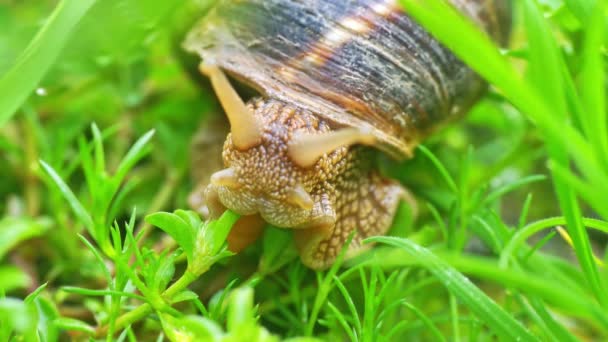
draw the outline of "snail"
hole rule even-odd
[[[213,143],[221,129],[209,128],[202,144],[222,155],[221,169],[213,170],[213,155],[205,154],[199,165],[205,169],[202,184],[190,202],[210,217],[217,217],[227,208],[242,216],[229,237],[230,249],[241,249],[259,236],[264,222],[294,231],[296,245],[303,263],[314,269],[324,269],[332,264],[349,236],[356,231],[347,251],[347,257],[363,250],[362,240],[369,236],[385,234],[391,225],[400,201],[409,199],[408,191],[398,182],[380,175],[373,162],[375,153],[385,153],[398,160],[409,158],[419,141],[446,123],[462,116],[484,92],[486,85],[482,79],[410,18],[394,0],[252,0],[226,1],[219,2],[187,35],[184,48],[201,57],[200,71],[209,79],[229,123],[230,131],[223,145]],[[508,0],[450,0],[451,4],[469,18],[497,42],[504,43],[508,37],[511,7]],[[232,85],[237,82],[253,89],[257,95],[245,102]]]

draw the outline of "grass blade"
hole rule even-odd
[[[544,175],[531,175],[516,180],[507,184],[501,186],[495,189],[490,193],[486,197],[483,202],[485,204],[489,204],[497,200],[506,194],[519,188],[532,183],[546,180],[547,177]]]
[[[519,341],[536,341],[537,339],[508,313],[454,268],[439,258],[430,251],[406,239],[390,237],[374,237],[366,240],[366,242],[376,242],[386,244],[403,249],[431,272],[434,276],[438,278],[449,291],[464,304],[483,321],[498,335],[506,340]]]
[[[527,73],[530,80],[540,95],[551,101],[551,108],[554,113],[553,119],[563,123],[566,118],[566,106],[561,66],[564,62],[547,22],[543,18],[536,4],[530,0],[526,0],[522,2],[524,10],[524,24],[528,39],[528,64]]]
[[[489,82],[502,91],[503,95],[534,122],[541,130],[546,139],[555,142],[562,150],[567,151],[580,167],[582,173],[604,194],[605,202],[608,202],[608,188],[605,182],[606,174],[602,168],[597,156],[593,154],[589,144],[580,133],[570,125],[565,125],[563,121],[556,120],[554,110],[549,99],[545,99],[530,82],[526,81],[501,53],[489,37],[456,10],[443,1],[437,0],[400,0],[402,6],[439,40],[448,47],[460,58]]]
[[[596,149],[596,155],[608,156],[608,126],[606,114],[605,83],[605,72],[600,72],[605,70],[604,56],[602,52],[604,41],[604,32],[605,8],[604,1],[596,1],[595,9],[591,13],[586,30],[586,34],[583,53],[583,62],[581,86],[582,101],[585,108],[586,134]],[[608,163],[604,158],[605,164]]]
[[[432,334],[436,341],[445,342],[446,340],[439,330],[435,325],[432,320],[419,309],[415,306],[405,301],[404,300],[402,304],[415,314],[423,323],[430,333]]]
[[[149,152],[149,148],[148,144],[156,132],[154,130],[150,130],[135,142],[120,163],[115,174],[113,178],[116,183],[120,183],[124,178],[129,171],[141,158]]]
[[[560,78],[558,86],[552,86],[547,90],[539,85],[554,80],[554,75],[547,76],[540,74],[547,71],[562,75],[559,56],[556,56],[555,43],[537,4],[531,0],[524,1],[525,18],[531,40],[538,45],[532,53],[535,57],[531,58],[532,72],[536,83],[525,80],[506,59],[487,35],[445,1],[435,0],[401,0],[409,14],[415,17],[422,25],[483,77],[502,91],[507,99],[528,116],[539,127],[542,132],[553,160],[562,165],[567,166],[570,158],[575,162],[577,167],[602,198],[602,203],[608,203],[607,171],[604,167],[603,155],[596,154],[592,146],[578,130],[560,118],[565,118],[563,97],[564,81]],[[608,307],[608,295],[604,285],[601,281],[590,250],[588,237],[581,222],[581,214],[574,191],[558,180],[554,185],[564,215],[567,219],[569,232],[576,246],[575,251],[585,275],[599,301]],[[547,66],[543,66],[544,58],[542,49],[548,49],[549,59]],[[548,81],[545,77],[552,77]]]
[[[418,148],[433,164],[437,169],[444,180],[452,192],[456,195],[459,191],[458,188],[454,180],[449,173],[445,167],[434,154],[423,145],[419,145]]]
[[[63,0],[58,4],[46,23],[39,31],[17,60],[15,64],[0,80],[0,126],[1,126],[16,112],[53,64],[62,50],[75,27],[82,18],[97,0]]]
[[[529,302],[531,306],[546,325],[548,330],[552,337],[559,341],[570,342],[576,342],[579,340],[574,336],[562,325],[557,322],[548,311],[542,302],[542,301],[537,298],[530,298]]]
[[[348,336],[351,342],[352,341],[358,341],[353,331],[346,320],[343,313],[330,301],[328,301],[327,304],[330,311],[331,311],[335,318]]]
[[[513,256],[515,252],[521,244],[534,234],[543,230],[566,224],[566,219],[563,217],[555,217],[536,221],[529,224],[516,232],[502,250],[499,260],[499,267],[505,269],[508,265],[509,261]],[[608,234],[608,222],[587,218],[583,218],[583,223],[586,227],[596,229]]]
[[[93,220],[87,211],[75,195],[68,186],[51,166],[41,160],[40,163],[43,168],[46,172],[51,178],[57,186],[63,196],[68,202],[76,216],[82,224],[84,224],[87,229],[92,236],[95,236]]]
[[[113,295],[126,297],[140,300],[145,301],[145,297],[141,296],[135,294],[122,291],[106,290],[98,290],[79,287],[69,286],[63,286],[61,289],[65,292],[79,294],[87,296],[102,296]]]
[[[557,120],[563,122],[566,116],[565,96],[560,65],[564,63],[561,56],[547,22],[543,17],[536,3],[531,0],[527,0],[523,2],[525,22],[529,40],[530,61],[529,68],[532,72],[535,85],[542,95],[551,102],[551,107],[557,116]],[[560,178],[554,177],[554,186],[560,202],[560,206],[568,223],[568,230],[576,247],[575,251],[586,276],[598,298],[604,305],[608,305],[608,301],[593,259],[593,255],[590,246],[589,238],[582,223],[581,212],[573,189],[562,182]],[[567,168],[570,162],[570,158],[554,139],[547,140],[549,153],[556,164]],[[596,128],[599,124],[593,121],[589,115],[584,115],[581,122],[588,136],[595,136]],[[592,77],[593,82],[599,77]],[[594,152],[590,147],[588,153]],[[593,69],[596,74],[598,69]],[[597,110],[601,108],[593,108]]]

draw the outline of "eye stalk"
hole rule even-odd
[[[232,140],[235,146],[240,150],[246,150],[261,143],[262,137],[262,129],[251,111],[247,108],[245,104],[238,94],[234,89],[225,75],[217,65],[208,62],[200,64],[199,68],[201,72],[209,78],[216,94],[229,120],[231,128]]]
[[[308,210],[312,209],[314,202],[312,198],[308,192],[304,188],[301,184],[299,184],[292,189],[288,191],[287,197],[287,201],[292,204],[298,206],[303,209]]]
[[[288,147],[288,153],[293,162],[304,168],[312,167],[323,155],[331,152],[341,147],[349,146],[358,143],[366,145],[372,145],[376,142],[376,138],[372,133],[372,128],[368,126],[360,128],[344,128],[334,131],[318,134],[313,134],[303,133],[294,135]]]
[[[241,187],[241,183],[238,180],[235,170],[232,168],[228,168],[216,172],[211,176],[210,180],[211,184],[218,186],[224,186],[235,189]]]

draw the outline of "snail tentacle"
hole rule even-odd
[[[309,210],[313,208],[314,201],[311,196],[304,188],[301,184],[299,184],[289,191],[287,197],[287,201],[304,209]]]
[[[232,188],[237,188],[241,186],[238,179],[236,172],[233,168],[228,168],[216,172],[211,176],[210,180],[211,184],[218,186],[224,186]]]
[[[234,145],[241,150],[246,150],[259,144],[262,139],[262,129],[252,113],[246,106],[221,69],[216,65],[209,63],[200,63],[199,70],[211,80],[212,86],[230,122],[232,138]]]
[[[308,168],[314,165],[323,155],[331,152],[341,147],[346,147],[354,144],[373,145],[376,143],[376,138],[371,132],[371,127],[353,128],[344,128],[334,131],[318,134],[295,134],[290,143],[288,152],[291,159],[301,167]]]

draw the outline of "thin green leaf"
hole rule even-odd
[[[524,22],[528,40],[528,72],[532,82],[539,94],[545,98],[550,100],[554,115],[553,120],[564,123],[566,118],[566,107],[564,89],[562,78],[561,66],[564,62],[558,49],[557,44],[550,30],[547,23],[542,16],[536,4],[533,0],[524,0],[523,3]]]
[[[536,182],[543,181],[548,178],[544,175],[530,175],[532,176],[527,176],[514,181],[508,183],[495,189],[490,193],[487,196],[483,201],[485,204],[490,203],[510,192],[511,192],[525,185],[530,184]]]
[[[324,278],[320,272],[316,272],[317,277],[318,289],[306,327],[306,332],[307,336],[312,336],[319,313],[326,301],[328,295],[332,288],[332,281],[338,270],[342,264],[344,257],[353,238],[355,232],[352,232],[343,246],[334,263],[327,272]]]
[[[145,297],[126,292],[121,291],[105,290],[97,290],[78,287],[69,286],[65,286],[60,289],[65,292],[79,294],[87,296],[103,296],[112,295],[126,297],[140,300],[145,301]]]
[[[94,153],[95,159],[95,170],[97,175],[104,175],[106,171],[105,168],[105,158],[103,144],[103,140],[102,135],[98,127],[95,123],[91,123],[91,130],[93,134]]]
[[[78,23],[96,1],[92,0],[62,0],[56,7],[46,22],[17,60],[14,65],[0,80],[0,127],[13,115],[43,78],[46,73],[56,60]]]
[[[602,194],[600,193],[590,184],[581,179],[571,172],[567,167],[555,162],[551,161],[549,163],[549,168],[552,172],[554,178],[558,181],[566,186],[570,189],[575,191],[579,196],[587,201],[591,207],[604,217],[608,217],[608,208],[605,204]]]
[[[497,252],[501,249],[502,243],[499,239],[494,229],[482,218],[478,216],[474,216],[474,220],[479,224],[473,225],[472,228],[476,234],[482,240],[495,252]]]
[[[552,337],[556,338],[558,341],[569,342],[576,342],[580,340],[571,334],[563,325],[556,321],[548,311],[545,306],[543,302],[537,298],[530,298],[529,301],[530,305],[534,308],[535,311],[542,320],[547,327]]]
[[[328,301],[327,304],[328,307],[338,322],[342,327],[345,332],[348,336],[350,341],[358,341],[358,340],[354,333],[352,328],[349,325],[345,318],[343,313],[330,301]]]
[[[82,241],[93,254],[100,269],[105,276],[106,280],[108,284],[112,284],[112,277],[103,258],[97,249],[94,247],[92,243],[88,241],[85,237],[79,234],[78,235],[79,239]]]
[[[605,284],[600,277],[594,257],[587,231],[584,226],[582,214],[574,189],[561,182],[561,177],[553,177],[555,191],[559,200],[560,207],[567,223],[566,227],[571,238],[574,250],[585,277],[598,301],[605,307],[608,307],[608,295]],[[549,149],[553,155],[564,159],[556,160],[555,165],[562,165],[566,167],[568,160],[563,156],[559,156],[560,152],[553,144],[549,144]]]
[[[451,176],[447,170],[434,154],[423,145],[419,145],[418,148],[433,164],[439,172],[442,177],[450,189],[454,194],[458,194],[458,188],[454,180]]]
[[[587,1],[590,3],[595,2],[594,8],[590,13],[585,30],[585,36],[583,54],[583,63],[581,85],[581,94],[585,110],[586,134],[596,149],[596,154],[602,156],[608,156],[608,121],[606,109],[606,99],[604,51],[605,19],[605,5],[603,0]],[[605,167],[608,167],[608,162],[604,157]]]
[[[391,237],[372,237],[365,241],[383,243],[403,249],[438,278],[450,292],[471,310],[478,318],[486,323],[498,335],[508,340],[527,341],[536,341],[537,339],[508,313],[454,268],[436,256],[430,251],[406,239],[395,238]]]
[[[362,334],[363,329],[362,328],[360,319],[357,311],[356,306],[351,296],[346,288],[342,282],[338,277],[334,275],[333,280],[337,288],[338,288],[344,299],[352,316],[354,324],[354,328],[360,338]],[[373,296],[366,296],[365,298],[373,298]]]
[[[436,341],[446,341],[445,337],[441,333],[429,317],[427,316],[415,306],[405,301],[401,303],[414,313],[424,324],[432,334]]]
[[[525,23],[529,40],[530,68],[533,72],[535,84],[540,93],[551,102],[551,106],[559,122],[564,122],[566,106],[565,101],[564,86],[562,80],[561,66],[564,62],[547,22],[543,17],[536,3],[531,0],[523,1]],[[598,298],[603,304],[608,305],[608,298],[601,283],[593,258],[588,236],[581,222],[581,212],[572,188],[566,186],[558,178],[554,178],[555,187],[560,204],[568,223],[567,227],[571,235],[577,256],[586,276]],[[565,167],[569,166],[570,158],[555,141],[548,141],[549,151],[555,164]],[[586,115],[581,119],[584,128],[588,132],[595,130],[598,123],[590,122]]]
[[[87,229],[92,236],[95,236],[93,220],[86,209],[82,205],[74,194],[65,182],[61,178],[52,167],[45,163],[44,161],[40,160],[40,164],[46,172],[52,179],[59,189],[61,193],[68,202],[76,216],[79,220]]]
[[[121,182],[129,171],[143,156],[149,152],[148,148],[147,150],[148,143],[154,135],[154,130],[150,130],[135,142],[125,156],[121,161],[113,178],[114,182],[119,183]]]
[[[31,298],[32,304],[36,306],[39,320],[38,319],[37,333],[39,336],[39,341],[59,341],[59,332],[53,324],[54,320],[60,316],[59,311],[55,303],[50,299],[42,296],[30,294],[25,300],[26,305]],[[44,286],[42,286],[33,293],[35,293]]]
[[[517,230],[518,228],[518,230],[522,228],[526,224],[529,210],[532,200],[533,197],[531,193],[528,193],[528,194],[525,201],[524,202],[518,222]]]
[[[259,272],[263,274],[272,274],[287,264],[294,260],[297,256],[297,248],[288,248],[293,246],[293,239],[292,234],[286,230],[272,227],[270,227],[265,230],[263,237],[263,253],[259,265]]]
[[[39,297],[40,294],[47,288],[48,284],[49,283],[43,283],[43,284],[39,286],[33,291],[28,295],[26,297],[24,300],[25,305],[26,304],[30,304]]]
[[[62,317],[58,317],[60,318],[55,319],[53,323],[58,328],[62,330],[71,331],[78,331],[83,332],[92,336],[95,332],[95,328],[84,322],[73,318]]]
[[[566,224],[566,219],[563,217],[554,217],[533,222],[516,232],[502,250],[499,261],[499,266],[502,268],[507,268],[509,260],[513,257],[514,251],[525,241],[531,236],[542,230]],[[583,218],[583,223],[585,227],[596,229],[608,234],[608,222],[594,219]]]
[[[556,231],[553,230],[546,235],[532,246],[528,252],[521,258],[524,262],[527,260],[535,253],[539,250],[556,235]]]
[[[82,170],[84,174],[88,189],[91,194],[96,194],[101,192],[100,186],[101,187],[103,186],[103,182],[99,180],[95,172],[93,159],[91,155],[92,148],[86,141],[84,136],[81,136],[78,140],[80,161]]]

